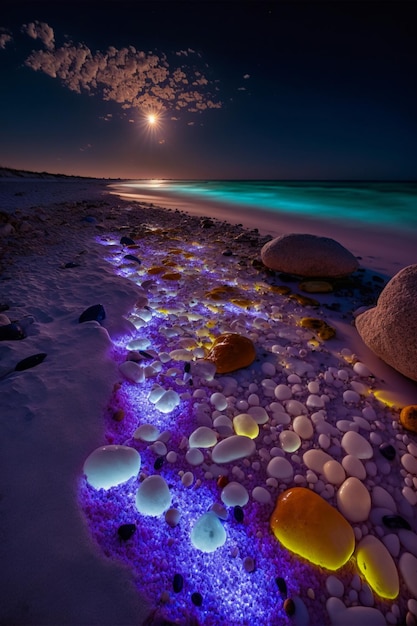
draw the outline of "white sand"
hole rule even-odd
[[[14,216],[20,229],[23,220],[27,222],[26,232],[18,231],[0,239],[2,273],[0,277],[0,303],[9,307],[3,314],[26,327],[26,339],[0,342],[0,374],[13,368],[22,358],[44,352],[48,355],[42,364],[22,372],[13,372],[0,381],[2,432],[0,439],[1,479],[0,516],[0,546],[1,579],[0,624],[49,624],[96,625],[141,624],[152,608],[135,588],[130,570],[105,557],[93,541],[78,499],[78,484],[82,477],[82,466],[88,454],[105,441],[103,413],[108,405],[114,384],[122,379],[111,356],[112,342],[132,328],[126,319],[143,291],[130,280],[117,275],[114,266],[106,260],[107,250],[97,239],[117,242],[123,234],[129,234],[144,218],[174,224],[179,215],[173,212],[145,211],[140,218],[139,210],[109,194],[103,182],[71,181],[4,181],[0,182],[0,209]],[[409,381],[377,359],[362,343],[350,322],[334,318],[339,338],[336,348],[347,347],[376,375],[376,386],[394,401],[393,419],[397,419],[400,406],[417,403],[417,384]],[[410,247],[381,235],[360,237],[343,229],[338,233],[333,225],[330,235],[361,257],[361,266],[390,276],[412,262]],[[253,214],[242,214],[243,225],[274,235],[294,228],[266,221],[267,215],[253,223]],[[79,325],[78,317],[89,305],[103,303],[107,316],[102,326],[93,322]],[[297,219],[297,232],[314,232],[312,225]],[[407,592],[401,584],[401,619],[405,617]],[[96,224],[81,220],[90,214],[97,218]],[[248,255],[256,256],[256,249],[247,244]],[[386,409],[381,403],[381,420],[386,421]],[[75,268],[62,268],[70,261],[80,265]],[[398,473],[398,487],[402,487],[404,478]],[[221,213],[222,221],[232,217]]]

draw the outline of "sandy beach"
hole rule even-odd
[[[0,623],[28,625],[130,625],[145,624],[268,625],[417,624],[417,477],[417,438],[398,423],[401,408],[417,403],[417,384],[381,361],[363,343],[353,323],[357,310],[374,305],[388,280],[403,268],[417,262],[412,240],[380,232],[371,239],[366,231],[301,218],[293,221],[242,209],[239,222],[221,206],[207,214],[207,207],[178,205],[173,198],[160,204],[150,197],[138,202],[120,188],[120,182],[82,179],[51,180],[2,178],[0,182],[0,313],[3,325],[16,323],[24,336],[0,342],[1,464],[0,532],[2,569]],[[314,564],[280,544],[269,527],[278,496],[291,487],[305,487],[336,509],[343,508],[354,535],[355,551],[366,537],[375,537],[387,549],[376,570],[392,566],[398,578],[398,593],[390,598],[379,595],[358,565],[356,550],[342,567],[332,570]],[[289,232],[318,234],[336,239],[359,259],[359,268],[350,278],[334,280],[329,293],[305,293],[299,278],[270,271],[260,262],[262,246],[272,237]],[[123,446],[139,453],[140,467],[118,485],[97,489],[86,479],[85,464],[90,454],[102,446]],[[233,332],[252,340],[257,356],[251,364],[226,374],[214,373],[203,364],[217,336]],[[215,446],[237,434],[232,420],[243,413],[259,426],[248,453],[232,460],[213,461]],[[138,510],[138,490],[152,475],[162,478],[169,491],[168,504],[157,515]],[[190,541],[196,524],[209,510],[225,539],[215,550],[205,551]],[[369,508],[354,518],[363,504],[350,495],[341,506],[338,492],[352,476],[369,495]],[[305,317],[319,318],[335,330],[335,337],[325,341],[300,324]],[[101,304],[106,315],[80,323],[79,318],[89,307]],[[35,354],[47,355],[37,365],[20,371],[16,364]],[[329,459],[337,463],[340,479],[322,467]],[[390,527],[382,521],[388,515],[402,519],[403,526]],[[384,443],[394,450],[394,458],[383,456]],[[123,525],[131,525],[131,536],[120,533]],[[204,442],[194,433],[204,428]]]

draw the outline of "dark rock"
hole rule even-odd
[[[164,463],[164,457],[159,457],[155,460],[154,465],[154,469],[157,470],[161,469]]]
[[[184,582],[183,576],[181,574],[177,573],[174,575],[173,582],[173,588],[174,592],[178,593],[182,591]]]
[[[287,614],[287,615],[291,616],[295,614],[296,607],[294,602],[291,598],[287,598],[284,602],[283,608]]]
[[[43,362],[47,355],[46,353],[40,353],[31,356],[19,361],[15,367],[15,371],[23,371],[31,368]]]
[[[391,461],[395,458],[396,454],[396,450],[395,449],[391,444],[387,443],[382,443],[379,447],[380,452],[387,460]]]
[[[137,257],[136,256],[131,254],[128,254],[124,256],[124,259],[133,261],[139,264],[139,265],[141,264],[141,260]]]
[[[79,264],[71,261],[72,262],[67,262],[64,266],[65,269],[79,267]]]
[[[22,328],[18,324],[14,323],[4,325],[0,325],[0,340],[20,340],[25,338],[26,336]]]
[[[222,253],[223,256],[229,257],[233,255],[233,252],[229,249],[225,250]]]
[[[243,522],[244,517],[244,513],[242,507],[238,505],[236,505],[233,510],[234,516],[236,521],[240,523]]]
[[[279,590],[281,594],[285,597],[287,596],[287,586],[285,581],[284,578],[280,577],[276,577],[275,581]]]
[[[135,241],[129,237],[125,236],[123,236],[120,240],[120,244],[125,245],[135,245]]]
[[[102,304],[97,304],[89,307],[80,315],[79,320],[79,324],[87,321],[98,321],[100,324],[104,320],[106,316],[104,308]]]
[[[118,536],[119,536],[121,540],[126,541],[131,538],[136,531],[137,526],[133,523],[122,524],[118,529]]]
[[[406,520],[399,515],[395,514],[390,515],[384,515],[382,518],[384,525],[391,529],[404,529],[411,530],[411,526]]]
[[[191,596],[191,599],[194,605],[199,607],[202,606],[203,600],[203,599],[202,595],[198,592],[194,592]]]
[[[87,216],[83,218],[82,217],[82,221],[84,221],[88,223],[96,223],[97,221],[97,219],[95,217],[91,216]]]

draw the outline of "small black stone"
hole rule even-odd
[[[14,323],[9,323],[11,324],[0,325],[0,340],[17,340],[24,339],[26,336],[22,328],[18,324]]]
[[[76,263],[72,261],[65,263],[64,268],[67,269],[72,268],[79,267],[79,264]]]
[[[236,521],[240,523],[243,522],[244,517],[244,513],[242,507],[238,505],[236,505],[233,510],[234,516]]]
[[[396,454],[396,450],[395,449],[391,444],[387,443],[382,443],[379,447],[380,452],[387,460],[391,461],[395,458]]]
[[[43,362],[47,355],[46,353],[40,353],[38,354],[32,355],[18,362],[15,367],[15,371],[23,371],[27,369],[31,368]]]
[[[120,538],[124,541],[126,541],[132,537],[136,530],[136,525],[132,523],[122,524],[118,529],[118,534]]]
[[[178,593],[182,591],[183,587],[184,580],[182,575],[178,573],[177,572],[174,576],[173,581],[173,588],[174,592]]]
[[[276,577],[275,581],[279,590],[281,594],[285,597],[287,596],[287,586],[285,581],[284,578],[280,577]]]
[[[124,256],[124,259],[130,260],[135,262],[139,264],[139,265],[141,264],[141,260],[137,257],[136,256],[131,254],[128,254]]]
[[[145,358],[150,359],[152,359],[153,358],[151,354],[150,354],[144,350],[139,350],[139,354]]]
[[[405,519],[398,515],[394,514],[390,515],[384,515],[382,518],[383,523],[390,529],[404,529],[411,530],[411,526]]]
[[[189,373],[191,369],[191,364],[188,362],[187,361],[184,365],[184,371],[185,373]]]
[[[120,240],[120,244],[125,245],[134,245],[135,243],[136,242],[132,239],[126,236],[123,236]]]
[[[96,321],[100,322],[104,320],[106,316],[104,308],[102,304],[97,304],[91,306],[84,311],[79,318],[79,324],[87,321]]]
[[[164,463],[164,457],[161,456],[156,459],[154,463],[154,469],[157,470],[161,469],[161,468]]]
[[[226,257],[229,257],[233,255],[233,252],[231,250],[227,249],[222,252],[222,255]]]
[[[203,599],[202,595],[198,592],[194,592],[191,596],[191,599],[194,605],[199,607],[202,606],[203,600]]]

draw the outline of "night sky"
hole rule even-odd
[[[215,1],[167,2],[82,1],[26,2],[5,0],[0,15],[0,117],[1,123],[0,166],[23,169],[114,178],[289,179],[344,179],[415,180],[417,172],[417,44],[414,2],[343,2]],[[149,124],[148,115],[155,114],[155,124]]]

